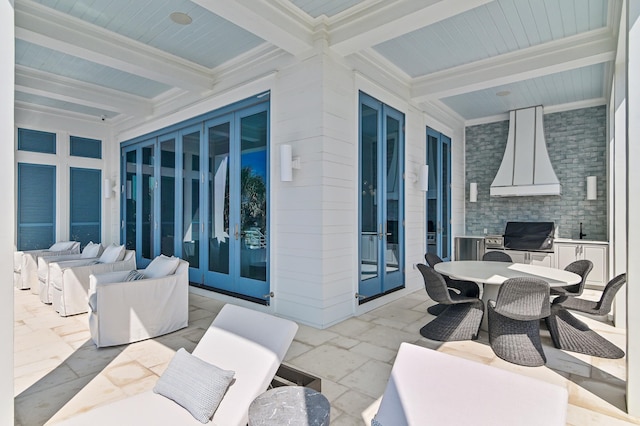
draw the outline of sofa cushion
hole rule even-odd
[[[180,259],[176,257],[168,257],[164,255],[160,255],[154,259],[146,268],[144,271],[144,275],[149,278],[161,278],[170,275],[174,274],[179,264]]]
[[[140,280],[145,278],[145,275],[140,272],[136,270],[131,270],[125,278],[124,281],[125,282],[135,281]]]
[[[73,241],[68,241],[64,242],[58,242],[53,244],[49,249],[51,251],[61,251],[70,250],[73,246],[75,242]]]
[[[187,352],[184,348],[180,348],[176,353],[154,388],[154,392],[164,396],[174,401],[186,409],[199,421],[203,423],[208,423],[224,396],[236,372],[221,369]]]
[[[106,247],[99,260],[100,263],[113,263],[121,260],[124,258],[125,250],[124,244],[119,246],[112,244]]]
[[[101,253],[100,254],[101,250],[102,247],[100,243],[97,243],[89,242],[82,251],[81,258],[91,258],[98,257]]]

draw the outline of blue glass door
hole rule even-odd
[[[361,303],[380,295],[402,287],[404,283],[404,184],[403,177],[404,161],[404,116],[399,112],[362,93],[360,109],[360,236],[359,246],[360,260],[359,266],[360,278],[358,297]]]
[[[444,260],[449,260],[451,256],[451,233],[450,172],[451,168],[450,159],[450,148],[451,140],[446,136],[427,127],[427,163],[429,167],[429,175],[427,197],[427,237],[427,252],[436,254]]]

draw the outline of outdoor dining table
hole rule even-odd
[[[466,280],[483,284],[482,299],[486,306],[489,300],[496,300],[500,285],[509,278],[522,277],[528,277],[541,279],[549,283],[550,287],[561,287],[579,283],[581,279],[579,275],[565,270],[536,265],[489,261],[453,261],[437,263],[434,268],[437,272],[455,279]],[[486,311],[481,328],[486,331],[488,326]]]

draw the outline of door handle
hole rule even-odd
[[[235,224],[235,228],[234,235],[236,240],[240,239],[239,238],[239,225],[237,224]]]
[[[379,240],[382,240],[383,238],[383,225],[381,224],[379,224],[379,229],[378,236]]]

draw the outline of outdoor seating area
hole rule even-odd
[[[426,309],[434,304],[423,289],[360,316],[348,319],[324,330],[298,325],[298,330],[284,357],[284,364],[322,379],[322,393],[331,403],[331,425],[367,425],[384,408],[382,404],[401,345],[407,343],[449,355],[453,363],[459,362],[472,368],[477,362],[479,374],[488,374],[485,384],[501,380],[502,374],[516,376],[524,382],[531,378],[550,388],[568,392],[566,425],[587,425],[640,424],[640,420],[628,416],[624,411],[625,359],[607,359],[555,349],[547,330],[541,329],[541,339],[548,361],[544,366],[526,368],[504,361],[493,353],[487,333],[481,330],[477,340],[439,342],[420,336],[420,328],[434,318]],[[129,344],[96,349],[88,325],[88,314],[60,317],[30,292],[15,289],[15,389],[16,425],[55,424],[96,408],[99,414],[109,404],[126,404],[159,396],[151,392],[179,348],[202,355],[204,348],[216,346],[207,331],[225,304],[193,292],[189,293],[189,326],[169,334]],[[624,348],[625,334],[608,324],[575,313],[585,323],[619,347]],[[601,294],[586,289],[582,297],[597,301]],[[269,336],[265,331],[255,328],[257,336]],[[437,389],[433,383],[421,383],[426,388]],[[462,369],[458,380],[466,380]]]

